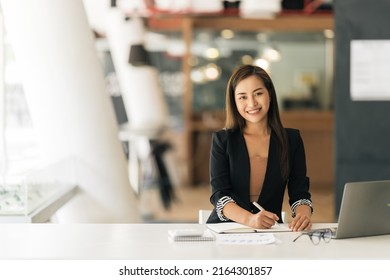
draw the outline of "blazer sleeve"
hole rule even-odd
[[[210,201],[215,207],[219,199],[225,196],[229,196],[232,197],[232,192],[233,192],[231,184],[229,168],[229,157],[227,151],[227,136],[228,132],[224,130],[218,132],[214,132],[212,136],[212,142],[210,156],[210,181],[212,193]]]
[[[292,129],[288,129],[288,133],[290,144],[290,174],[288,182],[288,186],[289,202],[290,206],[299,200],[304,199],[310,200],[311,196],[309,189],[309,179],[306,173],[306,160],[304,146],[299,130]]]

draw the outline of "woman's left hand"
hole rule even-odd
[[[310,230],[312,226],[311,219],[311,209],[309,206],[305,205],[301,205],[296,208],[296,215],[293,220],[289,224],[289,228],[293,230],[293,231],[297,231]]]

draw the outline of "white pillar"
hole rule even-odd
[[[124,104],[129,121],[129,127],[134,131],[140,131],[149,134],[155,134],[168,127],[168,108],[158,77],[158,71],[154,67],[148,66],[132,66],[128,63],[130,50],[131,45],[144,43],[145,31],[142,20],[136,17],[125,21],[125,15],[117,8],[111,8],[107,15],[106,35],[108,40],[115,70],[117,75],[119,84],[122,94]]]
[[[76,157],[79,162],[78,182],[81,192],[67,204],[57,212],[58,222],[90,222],[107,223],[136,222],[140,221],[138,209],[128,178],[125,155],[118,137],[118,130],[111,101],[106,93],[103,71],[95,49],[92,33],[89,27],[82,0],[0,0],[5,18],[6,29],[11,38],[15,54],[23,72],[23,84],[33,123],[46,162],[51,163],[71,157]]]

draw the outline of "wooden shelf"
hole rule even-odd
[[[315,31],[327,29],[333,29],[333,22],[332,17],[328,16],[281,16],[274,19],[245,19],[237,17],[232,17],[215,19],[211,18],[194,18],[194,28],[211,28],[215,30],[222,29],[230,29],[240,31],[257,31],[262,30],[285,31]]]
[[[333,14],[307,15],[295,15],[281,15],[271,19],[248,19],[235,16],[227,16],[223,17],[213,16],[198,16],[178,15],[174,16],[170,15],[165,15],[155,16],[148,19],[148,27],[153,30],[178,31],[182,30],[183,21],[191,21],[192,28],[199,29],[211,29],[215,30],[230,29],[238,31],[257,31],[262,30],[285,31],[316,31],[334,28]]]

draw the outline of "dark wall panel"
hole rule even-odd
[[[335,148],[335,160],[336,214],[338,214],[345,182],[355,181],[376,180],[390,179],[390,101],[352,101],[350,97],[350,41],[356,39],[390,39],[390,1],[386,0],[369,1],[365,0],[334,0],[335,24],[335,43],[336,55],[334,87],[335,107]],[[389,87],[390,85],[390,72],[389,74]]]

